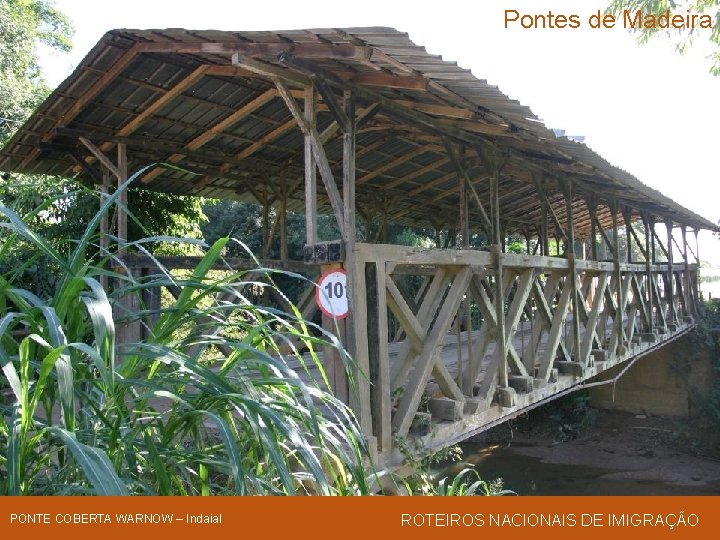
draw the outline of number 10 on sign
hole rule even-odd
[[[316,303],[325,316],[341,319],[347,317],[349,308],[347,293],[347,274],[345,270],[341,269],[334,269],[334,270],[324,273],[317,282],[316,295]]]

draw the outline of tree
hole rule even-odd
[[[653,15],[658,22],[659,17],[668,13],[682,16],[693,15],[709,15],[713,22],[713,26],[711,30],[697,28],[698,21],[695,26],[687,25],[682,28],[666,28],[664,23],[651,25],[640,25],[629,30],[639,36],[639,41],[643,43],[656,36],[664,36],[675,40],[678,51],[683,52],[691,46],[695,40],[699,38],[708,40],[715,50],[710,54],[711,66],[710,72],[720,77],[720,0],[612,0],[607,12],[621,18],[625,10],[635,13],[639,10],[645,15]]]
[[[4,145],[51,91],[43,77],[38,62],[39,48],[45,46],[60,52],[68,52],[72,46],[73,27],[68,18],[55,7],[52,0],[0,0],[0,146]],[[30,176],[5,173],[0,175],[0,201],[27,219],[31,226],[49,240],[64,243],[66,250],[85,230],[87,225],[99,206],[99,193],[72,179],[44,176]],[[133,240],[153,236],[201,237],[199,225],[206,219],[201,208],[202,201],[195,197],[182,197],[140,190],[129,190],[128,205],[132,215],[128,225],[128,239]],[[28,245],[17,242],[12,253],[4,253],[0,268],[21,268],[24,273],[23,285],[32,288],[43,296],[49,295],[55,284],[57,271],[48,261],[34,260],[33,249]],[[178,254],[179,244],[163,244],[165,253]],[[33,211],[43,205],[43,212]]]
[[[74,31],[68,18],[55,8],[51,0],[0,0],[0,145],[4,144],[14,131],[48,93],[48,88],[41,75],[37,59],[39,46],[44,45],[59,51],[68,52],[71,48],[71,40]]]

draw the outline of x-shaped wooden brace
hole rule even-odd
[[[458,399],[463,400],[463,396],[443,365],[439,367],[437,355],[446,335],[459,308],[473,272],[470,267],[462,267],[457,272],[431,329],[427,331],[430,323],[426,318],[426,324],[421,326],[419,318],[414,316],[408,308],[402,315],[407,325],[406,332],[416,336],[408,340],[422,346],[421,350],[409,375],[409,379],[398,405],[392,424],[398,436],[405,436],[408,432],[419,405],[427,382],[432,371],[439,377],[438,384],[447,384],[446,389],[455,395],[455,391],[459,392]],[[388,305],[402,311],[393,291],[393,284],[388,289]],[[403,305],[408,306],[400,294]],[[395,286],[394,291],[399,294]],[[414,318],[417,324],[412,323]]]
[[[471,394],[473,386],[479,375],[482,360],[492,337],[497,331],[496,302],[500,301],[505,302],[509,296],[515,280],[510,271],[505,270],[503,280],[506,285],[502,295],[496,293],[494,300],[491,300],[482,281],[482,271],[474,275],[470,285],[470,291],[484,317],[484,323],[477,340],[473,347],[473,356],[468,363],[467,370],[467,375],[464,379],[466,393]],[[510,361],[510,367],[519,375],[528,376],[528,372],[512,343],[512,337],[515,332],[532,287],[535,272],[531,269],[520,274],[513,301],[509,307],[505,320],[505,338],[508,354],[506,361]],[[500,360],[499,356],[495,355],[487,368],[477,397],[488,403],[492,400],[497,382],[497,370]]]

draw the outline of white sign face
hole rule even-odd
[[[345,270],[341,269],[337,269],[325,273],[320,278],[317,284],[315,299],[318,306],[325,316],[341,319],[347,317],[349,308],[347,293],[347,275]]]

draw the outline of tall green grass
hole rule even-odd
[[[38,236],[14,210],[0,205],[0,258],[11,253],[17,242],[30,243],[38,255],[62,271],[53,295],[43,299],[15,284],[22,267],[0,277],[0,494],[206,495],[215,494],[367,494],[370,490],[364,469],[365,443],[351,411],[327,391],[322,367],[313,351],[326,342],[327,336],[313,337],[316,330],[295,311],[287,313],[249,303],[244,295],[250,281],[246,273],[212,271],[229,239],[205,247],[205,255],[194,270],[181,277],[158,264],[152,274],[139,278],[126,270],[115,253],[98,253],[97,230],[102,215],[117,203],[121,189],[111,196],[68,253]],[[125,309],[123,298],[161,287],[172,289],[176,294],[158,309]],[[116,343],[116,326],[144,320],[144,338],[133,343]],[[255,287],[258,275],[265,277],[263,286],[273,287],[272,270],[258,269],[251,278]],[[113,284],[107,291],[99,284],[103,276]],[[307,379],[310,373],[320,373],[318,385]],[[301,357],[296,342],[310,353]],[[144,241],[127,247],[142,250]],[[140,171],[120,189],[131,184]]]

